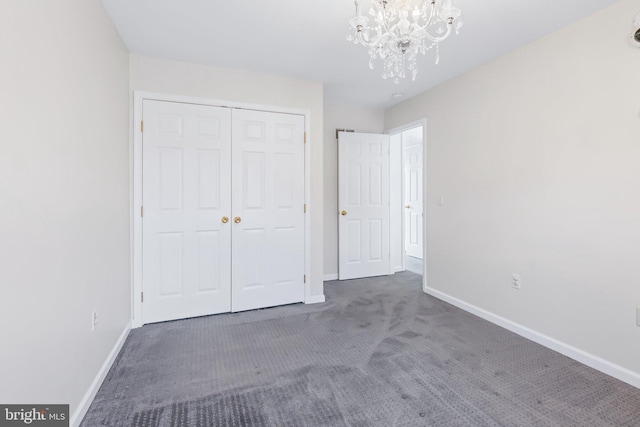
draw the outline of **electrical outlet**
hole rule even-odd
[[[440,195],[438,199],[438,206],[444,206],[444,196],[442,195]]]
[[[91,330],[94,331],[98,324],[98,319],[97,310],[94,309],[92,312],[91,325]]]
[[[512,274],[512,287],[515,289],[521,289],[522,279],[521,281],[521,276],[518,274]]]

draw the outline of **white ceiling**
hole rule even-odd
[[[354,0],[102,0],[130,52],[165,58],[283,75],[323,82],[325,102],[374,108],[385,108],[426,90],[609,5],[617,0],[454,0],[454,5],[461,9],[464,26],[458,36],[453,35],[440,45],[440,63],[436,66],[431,52],[418,60],[419,71],[416,81],[407,80],[397,85],[381,78],[381,63],[376,61],[374,70],[369,70],[367,49],[348,42],[345,37],[350,31],[348,21],[355,14]],[[390,96],[396,92],[405,93],[404,99],[394,99]]]

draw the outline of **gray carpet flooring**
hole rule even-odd
[[[603,374],[421,292],[419,275],[406,272],[387,277],[325,283],[326,303],[306,306],[301,304],[233,314],[218,315],[144,326],[132,331],[81,425],[85,426],[337,426],[640,426],[640,390]]]

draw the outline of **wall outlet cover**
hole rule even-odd
[[[520,275],[518,274],[513,274],[512,277],[512,287],[515,289],[521,289],[522,280]]]
[[[98,322],[97,310],[94,309],[92,312],[91,323],[91,330],[94,331],[97,326]]]

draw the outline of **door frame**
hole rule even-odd
[[[427,204],[427,117],[425,117],[385,131],[390,137],[403,133],[403,132],[417,127],[422,126],[423,150],[422,162],[423,170],[423,192],[422,196],[423,210],[423,289],[426,293],[427,285],[427,272],[428,268],[427,251],[427,229],[428,217],[426,208]],[[392,174],[397,172],[401,174],[403,170],[403,145],[401,139],[399,146],[394,146],[390,145],[390,160],[395,159],[400,170],[395,169],[392,162],[390,173]],[[404,269],[404,236],[405,230],[402,215],[399,220],[394,221],[394,217],[392,215],[390,226],[392,230],[400,228],[402,235],[402,240],[403,244],[400,249],[401,253],[401,261]],[[395,270],[389,273],[391,274],[396,273]],[[399,183],[403,183],[402,177]],[[401,192],[404,194],[404,187]],[[390,269],[394,269],[392,264]],[[401,207],[403,205],[401,199]]]
[[[131,292],[131,304],[132,328],[137,328],[143,326],[142,307],[142,220],[141,216],[142,196],[142,134],[141,129],[143,100],[152,100],[251,110],[298,115],[304,116],[304,130],[305,134],[304,155],[304,197],[306,208],[304,231],[304,268],[306,280],[304,287],[304,303],[311,303],[315,302],[311,295],[310,267],[311,263],[310,256],[311,251],[310,238],[311,226],[310,217],[313,207],[310,198],[311,166],[310,151],[310,110],[222,100],[133,90],[132,134],[130,142],[130,199],[131,207],[130,230]]]

